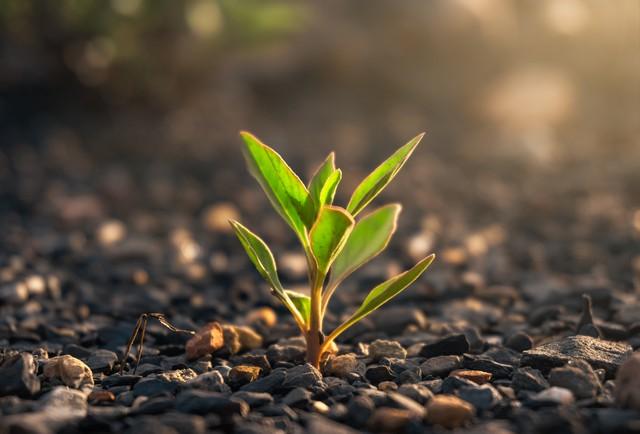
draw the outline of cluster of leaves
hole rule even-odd
[[[279,280],[275,258],[263,240],[237,221],[231,223],[239,239],[257,270],[268,283],[274,294],[292,314],[303,333],[321,332],[322,320],[331,296],[344,279],[384,250],[396,228],[401,204],[387,204],[356,220],[359,215],[396,175],[410,156],[424,135],[418,135],[400,148],[372,172],[358,185],[345,208],[332,204],[342,177],[341,169],[336,169],[333,152],[329,155],[306,186],[278,153],[247,132],[242,132],[244,156],[251,172],[263,189],[274,207],[299,238],[307,258],[310,289],[310,296],[285,289]],[[345,330],[378,308],[405,289],[421,275],[435,258],[432,253],[410,269],[380,284],[372,289],[359,308],[323,341],[326,345]]]

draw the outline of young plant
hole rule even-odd
[[[250,171],[261,186],[273,206],[295,233],[305,253],[308,266],[309,296],[285,289],[278,276],[276,262],[270,249],[263,240],[237,221],[230,222],[251,261],[270,287],[273,293],[291,313],[306,340],[307,348],[306,361],[318,368],[322,356],[339,335],[405,289],[419,277],[433,261],[435,254],[427,256],[410,269],[380,284],[371,290],[359,308],[346,320],[327,336],[323,332],[323,318],[332,295],[341,282],[352,273],[384,250],[396,228],[401,206],[397,204],[385,205],[357,220],[355,219],[397,174],[423,137],[424,133],[417,136],[400,148],[372,172],[358,185],[345,208],[333,205],[333,200],[342,176],[341,169],[336,169],[333,152],[322,163],[306,186],[278,153],[247,132],[241,132],[244,143],[243,152]]]

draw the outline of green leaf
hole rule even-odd
[[[240,132],[245,144],[243,152],[250,171],[262,187],[275,209],[295,231],[306,248],[308,238],[307,231],[312,225],[315,217],[315,211],[312,199],[304,184],[279,154],[248,132]]]
[[[311,250],[317,262],[318,269],[322,275],[326,275],[327,272],[332,263],[344,245],[355,223],[353,218],[347,211],[342,208],[333,206],[324,206],[321,210],[315,223],[310,232]]]
[[[320,192],[319,197],[319,201],[320,207],[326,205],[331,205],[333,202],[337,188],[342,178],[342,171],[339,169],[337,169],[329,176]]]
[[[334,152],[331,152],[322,164],[318,168],[312,177],[308,187],[309,192],[316,206],[317,210],[319,210],[323,204],[320,203],[320,194],[327,180],[335,171],[335,156]]]
[[[377,309],[404,290],[418,278],[427,268],[432,262],[436,255],[432,254],[422,260],[411,269],[400,274],[375,287],[368,295],[355,313],[347,320],[330,334],[329,340],[334,339],[344,331]]]
[[[296,321],[300,321],[303,317],[287,294],[283,288],[278,276],[275,260],[270,250],[264,241],[240,223],[232,220],[230,222],[238,238],[243,246],[251,261],[259,273],[269,284],[272,289],[275,296],[289,309],[296,319]]]
[[[397,227],[397,219],[402,208],[400,204],[391,204],[379,208],[358,221],[350,235],[343,249],[334,262],[328,288],[335,287],[349,275],[383,251],[386,247]]]
[[[354,216],[364,209],[386,186],[395,176],[410,156],[424,135],[422,132],[400,148],[365,178],[358,186],[353,193],[346,209]]]
[[[311,301],[309,296],[293,291],[289,290],[285,290],[285,293],[288,295],[292,302],[300,313],[306,324],[309,323],[311,307]]]

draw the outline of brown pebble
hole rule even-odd
[[[386,407],[382,407],[375,410],[369,421],[368,426],[370,430],[375,432],[396,433],[403,433],[408,423],[413,419],[415,419],[415,414],[408,410]]]
[[[383,381],[378,384],[378,389],[385,392],[392,392],[397,390],[398,386],[395,382],[391,381]]]
[[[449,429],[459,427],[464,425],[472,419],[475,413],[475,407],[471,404],[453,395],[441,394],[443,395],[435,395],[427,404],[427,421],[435,425],[439,425]]]
[[[488,372],[477,370],[458,369],[453,371],[448,375],[469,380],[479,385],[485,384],[489,382],[492,378],[492,374]]]
[[[115,396],[112,392],[105,390],[93,390],[88,397],[88,401],[93,404],[104,402],[111,402],[115,401]]]
[[[229,379],[230,383],[237,386],[246,384],[254,381],[260,376],[261,368],[255,366],[243,365],[239,365],[232,368],[229,372]]]
[[[224,337],[222,328],[218,322],[210,322],[202,328],[187,342],[185,347],[187,359],[192,360],[214,352],[218,350],[224,346]]]
[[[263,307],[252,310],[245,316],[245,321],[248,325],[261,324],[266,327],[271,328],[277,324],[277,316],[275,312],[272,308],[268,307]]]
[[[329,376],[333,376],[341,378],[345,377],[349,374],[358,371],[358,367],[361,362],[357,360],[355,354],[350,353],[337,356],[329,359],[325,367],[325,374]]]

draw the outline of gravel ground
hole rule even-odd
[[[259,195],[258,187],[240,175],[218,190],[238,185],[236,202],[205,202],[207,184],[166,174],[148,175],[146,185],[125,182],[109,168],[83,186],[73,165],[53,174],[36,160],[18,168],[18,181],[4,191],[0,257],[0,427],[7,433],[143,432],[330,433],[368,432],[563,433],[640,432],[640,360],[631,353],[640,346],[639,249],[640,215],[628,204],[591,193],[566,202],[540,194],[512,204],[494,223],[481,226],[456,222],[456,212],[419,215],[423,197],[406,203],[408,229],[401,229],[389,251],[348,282],[334,298],[326,322],[328,330],[356,307],[368,289],[428,251],[435,250],[439,258],[418,283],[340,338],[337,351],[317,370],[304,363],[304,347],[295,325],[251,268],[225,220],[239,216],[274,243],[285,283],[298,288],[305,280],[304,259]],[[171,332],[151,318],[140,364],[134,374],[132,355],[121,365],[125,346],[140,313],[161,312],[178,328],[198,331],[198,335]],[[404,186],[424,170],[420,162],[408,167]],[[553,218],[542,218],[552,208]]]

